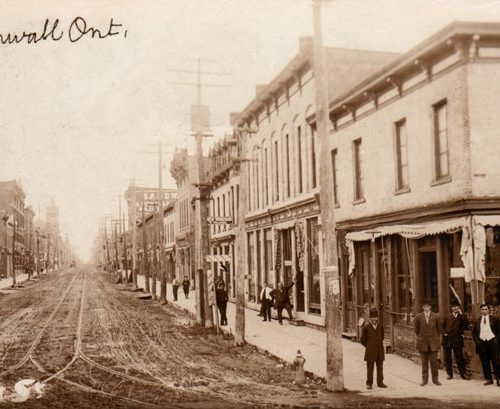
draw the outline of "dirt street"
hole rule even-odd
[[[414,407],[418,408],[437,407],[439,403],[426,400],[394,400],[366,398],[354,393],[332,394],[327,392],[321,380],[310,380],[307,387],[293,387],[294,368],[249,346],[234,347],[232,338],[215,335],[214,331],[200,327],[186,314],[168,305],[162,307],[156,300],[137,300],[137,294],[113,283],[115,278],[103,273],[71,270],[63,273],[51,274],[29,283],[22,289],[5,291],[0,296],[0,384],[7,388],[0,404],[2,408],[197,408],[321,407],[382,408]],[[42,381],[44,386],[40,398],[33,390],[28,401],[20,403],[11,402],[16,381],[28,378]]]

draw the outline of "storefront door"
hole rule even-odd
[[[426,304],[432,305],[432,311],[439,311],[438,285],[437,262],[436,251],[420,251],[420,252],[419,274],[421,285],[421,305]]]

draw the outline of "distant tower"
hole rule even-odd
[[[51,199],[51,203],[47,206],[46,211],[47,228],[48,232],[49,233],[55,236],[58,236],[59,232],[59,214],[58,209],[55,204],[53,199]]]

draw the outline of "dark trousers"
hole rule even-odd
[[[374,362],[367,361],[367,378],[366,385],[372,386],[373,384],[373,377],[374,367],[376,363],[377,373],[377,385],[379,386],[383,384],[383,361],[381,360],[376,360],[378,361]]]
[[[173,288],[173,293],[174,301],[177,301],[178,297],[178,287],[177,285],[173,285],[172,290]]]
[[[185,298],[188,299],[189,293],[189,288],[183,287],[183,291],[185,295]]]
[[[219,310],[220,314],[220,325],[225,326],[223,325],[227,325],[227,317],[226,313],[227,307],[227,302],[221,302],[216,304]]]
[[[478,350],[483,370],[484,378],[488,380],[492,380],[492,368],[493,366],[493,371],[496,380],[500,380],[500,372],[499,353],[499,349],[495,339],[488,341],[481,341],[478,345]]]
[[[466,366],[462,348],[461,346],[446,347],[445,345],[444,350],[444,357],[447,375],[451,377],[453,376],[452,351],[455,358],[460,375],[463,377],[466,375]]]
[[[438,351],[431,351],[430,347],[429,345],[427,351],[424,352],[420,351],[420,355],[422,363],[422,383],[428,383],[429,367],[429,363],[430,361],[432,380],[434,383],[438,382],[438,361],[437,357]]]
[[[291,305],[287,303],[283,304],[278,304],[277,307],[277,313],[279,322],[282,323],[282,315],[283,309],[286,309],[288,313],[290,319],[293,319]]]
[[[271,316],[272,300],[266,299],[262,299],[261,313],[264,318],[264,321],[268,321],[267,320],[271,321]]]

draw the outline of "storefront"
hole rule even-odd
[[[434,311],[443,315],[449,313],[451,303],[456,302],[461,305],[470,322],[477,316],[479,305],[484,301],[491,303],[498,314],[500,291],[500,254],[499,245],[500,235],[500,216],[474,215],[418,224],[406,224],[379,226],[365,231],[346,232],[342,254],[343,306],[344,331],[359,335],[360,327],[369,308],[378,308],[386,334],[386,340],[391,349],[405,355],[415,355],[413,322],[423,303],[429,303]],[[467,355],[474,356],[471,342],[466,342]]]

